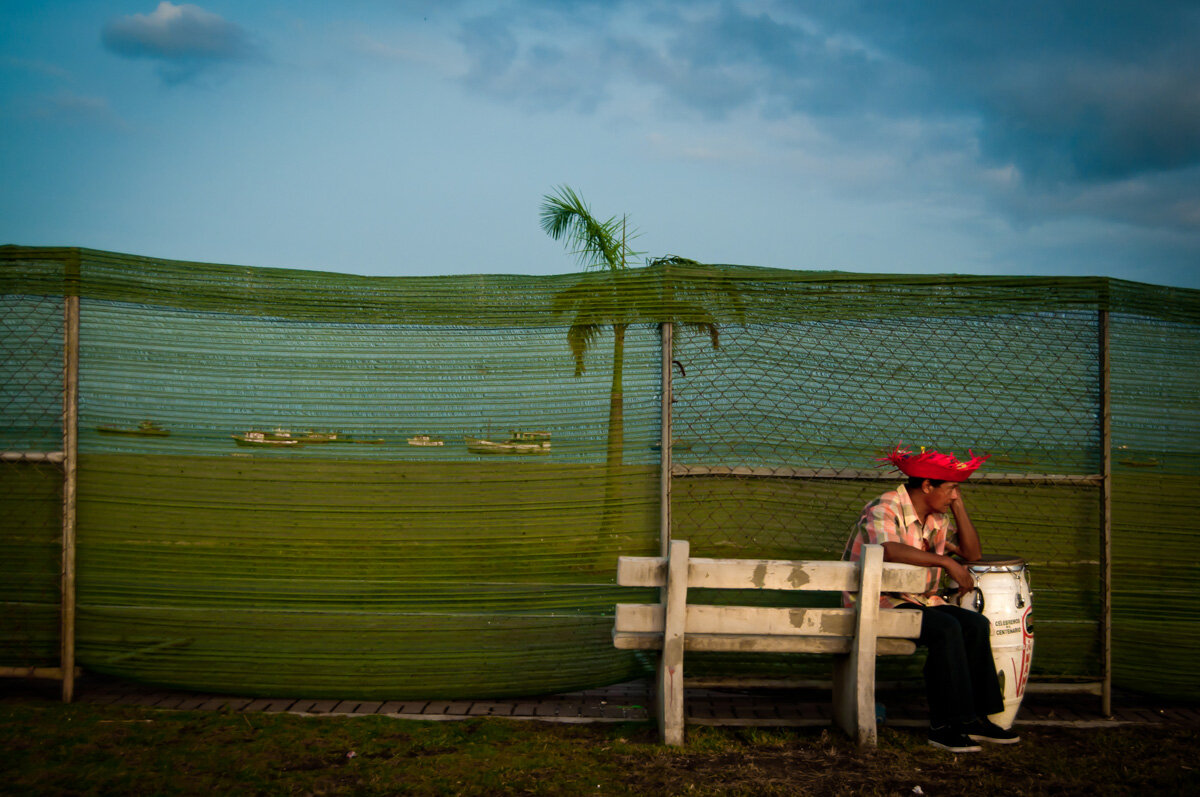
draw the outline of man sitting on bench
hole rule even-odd
[[[982,552],[978,535],[966,511],[958,486],[987,459],[987,455],[960,462],[954,455],[922,450],[919,454],[897,447],[884,460],[892,463],[909,478],[907,483],[882,495],[865,506],[843,553],[844,560],[858,561],[864,544],[882,544],[885,560],[928,567],[925,591],[919,594],[884,593],[880,599],[881,607],[912,609],[923,613],[919,643],[929,648],[924,673],[930,716],[929,744],[955,752],[980,751],[979,740],[1002,744],[1018,743],[1019,736],[992,723],[987,716],[1003,711],[1004,704],[990,645],[990,621],[981,614],[948,603],[937,592],[945,568],[964,594],[973,588],[973,579],[967,567],[949,554],[956,553],[968,562],[977,560]],[[948,540],[952,530],[956,532],[956,544]],[[846,594],[846,605],[853,605],[853,596]]]

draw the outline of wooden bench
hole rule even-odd
[[[684,733],[684,694],[683,661],[685,651],[760,653],[834,653],[833,710],[835,722],[862,747],[877,744],[875,709],[875,656],[913,654],[921,623],[921,614],[911,610],[879,608],[880,592],[921,592],[925,587],[926,569],[917,566],[884,562],[882,545],[864,545],[861,562],[715,559],[690,558],[687,541],[672,541],[668,557],[620,557],[616,582],[623,587],[662,587],[660,604],[617,604],[613,637],[616,648],[659,651],[656,706],[660,739],[667,745],[682,745]],[[688,604],[688,588],[848,591],[858,593],[857,608],[777,608]]]

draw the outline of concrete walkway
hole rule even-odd
[[[158,688],[86,673],[76,683],[76,702],[92,704],[139,706],[167,710],[221,710],[241,712],[286,712],[304,715],[366,716],[375,715],[421,720],[454,720],[485,716],[564,722],[600,722],[645,721],[653,718],[653,691],[648,679],[570,693],[502,699],[373,701],[306,698],[261,698],[199,693]],[[691,724],[782,726],[830,726],[829,691],[821,689],[728,689],[692,688],[686,692],[687,721]],[[1200,706],[1181,706],[1143,696],[1114,693],[1112,717],[1102,716],[1099,696],[1084,694],[1068,694],[1033,691],[1025,695],[1016,724],[1022,726],[1112,727],[1123,724],[1180,724],[1200,727]],[[918,727],[926,725],[924,699],[919,688],[881,689],[877,697],[885,715],[885,724],[902,727]],[[58,683],[7,679],[0,683],[0,700],[55,697]]]

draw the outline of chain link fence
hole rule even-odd
[[[898,443],[959,453],[992,453],[984,469],[967,484],[963,494],[989,553],[1025,558],[1036,595],[1038,635],[1035,675],[1096,678],[1101,675],[1100,480],[1101,461],[1099,328],[1097,312],[1074,311],[963,318],[824,321],[724,327],[717,351],[704,340],[681,336],[674,348],[672,537],[689,540],[696,556],[767,558],[840,558],[862,506],[904,479],[875,460]]]
[[[901,480],[876,460],[896,444],[992,455],[963,491],[987,553],[1024,558],[1036,597],[1035,679],[1089,681],[1114,675],[1124,687],[1195,696],[1195,573],[1188,513],[1200,496],[1195,462],[1200,446],[1200,294],[1116,281],[811,275],[738,267],[646,269],[610,286],[577,276],[368,278],[151,260],[112,253],[8,248],[0,253],[0,552],[0,672],[59,665],[64,501],[64,423],[64,294],[81,295],[79,391],[79,662],[86,669],[192,688],[433,695],[593,685],[629,676],[643,665],[616,654],[609,639],[612,605],[629,597],[612,583],[617,556],[653,553],[660,538],[661,354],[656,323],[674,319],[669,534],[690,541],[695,556],[839,559],[862,506]],[[534,458],[472,453],[468,439],[535,431],[553,443]],[[273,435],[289,428],[317,442],[278,450],[244,447],[249,430]],[[567,345],[575,327],[599,332],[582,372]],[[568,318],[554,309],[590,285],[602,300]],[[807,675],[797,659],[767,660],[768,675]],[[914,674],[918,656],[881,666],[881,676]],[[612,336],[614,307],[629,331],[622,348]],[[691,675],[726,663],[695,657]],[[754,595],[721,594],[729,602],[753,602]],[[1107,473],[1112,512],[1103,509]],[[1113,645],[1103,643],[1109,613]]]
[[[0,570],[0,668],[26,669],[58,667],[60,651],[59,635],[63,473],[62,469],[63,297],[0,295],[0,454],[0,502],[5,512],[0,527],[0,547],[6,564]]]

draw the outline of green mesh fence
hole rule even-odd
[[[61,294],[48,296],[0,295],[0,452],[0,586],[0,667],[53,668],[59,664],[59,583],[62,524],[62,421],[64,301]]]
[[[62,296],[80,295],[77,661],[87,669],[176,686],[258,694],[407,698],[498,696],[608,684],[646,672],[647,661],[611,648],[612,604],[630,597],[612,584],[617,556],[657,553],[660,539],[661,322],[674,321],[672,531],[700,556],[837,558],[863,503],[895,483],[871,461],[896,441],[994,454],[966,494],[987,551],[1021,556],[1029,565],[1036,606],[1035,678],[1093,679],[1102,676],[1101,312],[1110,318],[1113,497],[1113,676],[1118,685],[1170,695],[1200,696],[1193,670],[1196,577],[1184,545],[1184,513],[1200,496],[1196,454],[1200,451],[1200,294],[1102,279],[887,277],[673,263],[612,274],[379,278],[162,261],[90,250],[0,247],[3,487],[5,529],[0,666],[56,662],[61,470],[44,453],[61,448]],[[569,339],[590,341],[578,374]],[[717,671],[731,662],[712,656],[690,668]],[[806,666],[793,658],[764,665],[796,673]]]

